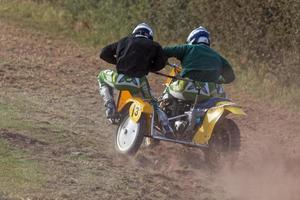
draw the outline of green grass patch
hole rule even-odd
[[[0,2],[0,16],[6,19],[18,22],[26,26],[30,26],[32,28],[44,29],[48,31],[55,32],[67,30],[65,28],[68,24],[68,17],[65,11],[55,8],[46,4],[38,4],[30,1],[26,1],[10,0],[8,1],[4,0]]]
[[[31,130],[35,127],[33,123],[29,121],[25,120],[20,117],[20,112],[17,108],[7,104],[5,104],[2,102],[0,102],[0,128],[7,129],[11,129],[16,131],[25,130]]]
[[[89,159],[88,155],[85,154],[87,153],[81,152],[74,152],[65,156],[66,160],[79,161],[87,161]]]
[[[0,200],[2,195],[4,199],[9,199],[6,197],[21,199],[32,195],[30,194],[40,190],[41,185],[46,184],[48,177],[45,166],[32,158],[32,151],[29,149],[19,149],[22,147],[18,145],[14,146],[14,142],[0,137]],[[23,99],[19,95],[17,99],[13,94],[7,93],[0,93],[0,129],[5,129],[10,132],[22,135],[29,138],[45,142],[50,142],[62,141],[61,137],[63,130],[51,124],[41,124],[31,118],[31,113],[33,113],[39,108],[34,104]],[[15,141],[18,143],[25,141]]]
[[[30,189],[31,190],[39,186],[43,181],[42,175],[41,171],[37,162],[29,159],[27,155],[23,152],[19,150],[13,148],[9,146],[7,142],[0,138],[0,193],[11,194],[14,196],[17,195],[21,195],[28,194]]]
[[[0,129],[6,129],[11,131],[20,132],[25,135],[31,138],[39,140],[45,142],[63,143],[65,140],[64,131],[63,125],[47,122],[39,121],[34,119],[39,117],[34,117],[36,113],[42,110],[38,105],[25,99],[20,96],[13,96],[16,94],[12,94],[8,97],[3,96],[2,98],[0,97]]]
[[[115,27],[115,24],[108,20],[108,14],[111,13],[110,20],[122,18],[119,15],[113,16],[113,11],[118,12],[115,10],[110,10],[107,8],[102,11],[95,11],[91,6],[90,10],[79,15],[73,15],[77,8],[75,3],[65,3],[69,6],[59,6],[54,3],[37,3],[33,1],[4,0],[0,2],[0,17],[24,27],[29,27],[35,30],[48,32],[57,35],[62,35],[74,39],[82,44],[86,44],[96,46],[100,46],[99,45],[123,36],[124,31],[122,27]],[[110,1],[104,5],[114,3]]]
[[[45,31],[54,34],[63,34],[66,36],[70,36],[72,37],[77,35],[73,32],[71,28],[71,20],[69,15],[67,11],[53,7],[48,4],[38,4],[31,1],[5,0],[0,1],[0,17],[16,24],[23,27],[29,27],[34,30]]]
[[[300,92],[299,87],[295,84],[290,85],[286,86],[277,81],[276,76],[268,75],[263,78],[259,77],[256,72],[250,69],[250,70],[237,73],[237,80],[235,84],[237,87],[248,92],[254,96],[260,99],[266,100],[273,104],[279,104],[284,107],[292,109],[300,110]]]
[[[0,65],[4,66],[5,65],[9,63],[4,60],[0,59]]]
[[[98,47],[103,44],[110,42],[130,33],[136,24],[145,20],[143,12],[145,8],[150,6],[146,0],[142,0],[137,4],[124,1],[119,1],[109,0],[101,2],[102,1],[78,1],[74,0],[58,1],[39,1],[29,0],[25,1],[19,0],[2,0],[0,3],[0,17],[24,27],[29,27],[35,30],[44,31],[57,35],[62,35],[74,39],[82,44],[96,46]]]

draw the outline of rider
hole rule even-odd
[[[113,88],[120,90],[128,90],[134,95],[142,95],[143,98],[150,99],[156,111],[160,111],[155,100],[151,94],[149,84],[146,75],[150,72],[160,71],[165,66],[166,60],[162,47],[158,43],[153,41],[153,31],[149,25],[145,23],[141,23],[135,27],[131,35],[123,38],[118,41],[103,48],[100,54],[100,57],[107,62],[116,65],[117,72],[110,70],[104,70],[99,73],[98,78],[100,89],[100,94],[103,98],[106,109],[106,115],[108,119],[113,119],[117,116],[116,107],[113,96]],[[172,132],[171,128],[166,121],[163,124],[163,130],[167,133],[171,131]],[[159,114],[160,120],[162,118]],[[157,112],[161,114],[163,113]]]
[[[208,99],[211,97],[225,97],[225,93],[221,84],[226,83],[231,83],[235,78],[235,76],[231,66],[227,60],[210,47],[210,34],[205,27],[200,26],[192,31],[186,39],[187,44],[165,47],[163,50],[168,58],[171,57],[175,57],[181,61],[182,67],[181,76],[198,82],[201,88],[199,99],[200,102]],[[173,97],[185,100],[194,100],[197,93],[194,83],[182,80],[178,80],[170,84],[165,93],[164,99],[170,98],[170,93]]]

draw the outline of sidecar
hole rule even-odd
[[[144,138],[151,138],[147,141],[164,141],[182,144],[188,146],[201,148],[205,153],[206,157],[210,162],[215,163],[222,157],[231,153],[238,152],[240,145],[240,132],[238,127],[234,121],[226,116],[230,114],[235,115],[245,115],[245,113],[239,106],[228,99],[222,98],[211,98],[204,102],[198,103],[195,99],[195,104],[190,106],[191,111],[186,112],[173,116],[169,116],[168,120],[172,125],[177,120],[182,120],[187,122],[185,127],[182,132],[178,132],[172,137],[168,137],[162,133],[158,120],[157,115],[149,101],[141,98],[132,96],[128,91],[120,91],[119,94],[117,104],[117,108],[120,115],[120,122],[118,125],[118,129],[115,135],[115,147],[117,151],[123,154],[134,155],[138,150],[143,141]],[[193,123],[197,118],[191,120],[195,113],[200,112],[202,113],[200,124]],[[190,137],[179,137],[184,134],[188,135]],[[173,70],[173,74],[178,73]],[[168,79],[168,83],[173,80]]]

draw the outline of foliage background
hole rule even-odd
[[[28,0],[22,1],[14,0],[10,1],[2,0],[0,4],[0,16],[16,19],[23,23],[29,23],[33,26],[62,33],[75,38],[83,43],[100,47],[119,38],[129,34],[137,23],[145,21],[155,28],[155,39],[163,44],[182,43],[192,29],[200,25],[207,27],[212,36],[212,47],[219,51],[230,60],[234,67],[236,72],[242,74],[238,77],[242,86],[257,91],[259,95],[281,96],[285,97],[290,96],[288,103],[300,101],[300,96],[298,86],[300,82],[300,50],[300,2],[296,0],[266,0],[262,1],[226,0],[213,1],[207,0],[91,0]]]

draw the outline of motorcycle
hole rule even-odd
[[[136,96],[132,96],[129,91],[120,91],[118,97],[117,108],[120,118],[117,130],[114,138],[115,148],[120,154],[135,155],[143,142],[144,137],[153,142],[162,141],[172,142],[192,147],[201,148],[204,152],[207,159],[211,162],[217,162],[220,158],[229,154],[238,152],[240,147],[240,132],[238,127],[232,119],[227,118],[228,114],[239,115],[245,115],[245,112],[239,106],[228,99],[222,98],[211,98],[203,102],[199,102],[199,98],[202,87],[198,82],[178,76],[182,68],[173,64],[168,75],[157,72],[155,73],[168,77],[165,84],[167,88],[174,80],[183,80],[193,82],[198,92],[194,102],[188,102],[184,100],[173,98],[164,99],[162,94],[158,101],[160,109],[165,113],[170,124],[174,131],[173,137],[168,137],[163,133],[156,109],[152,105],[150,101]]]

